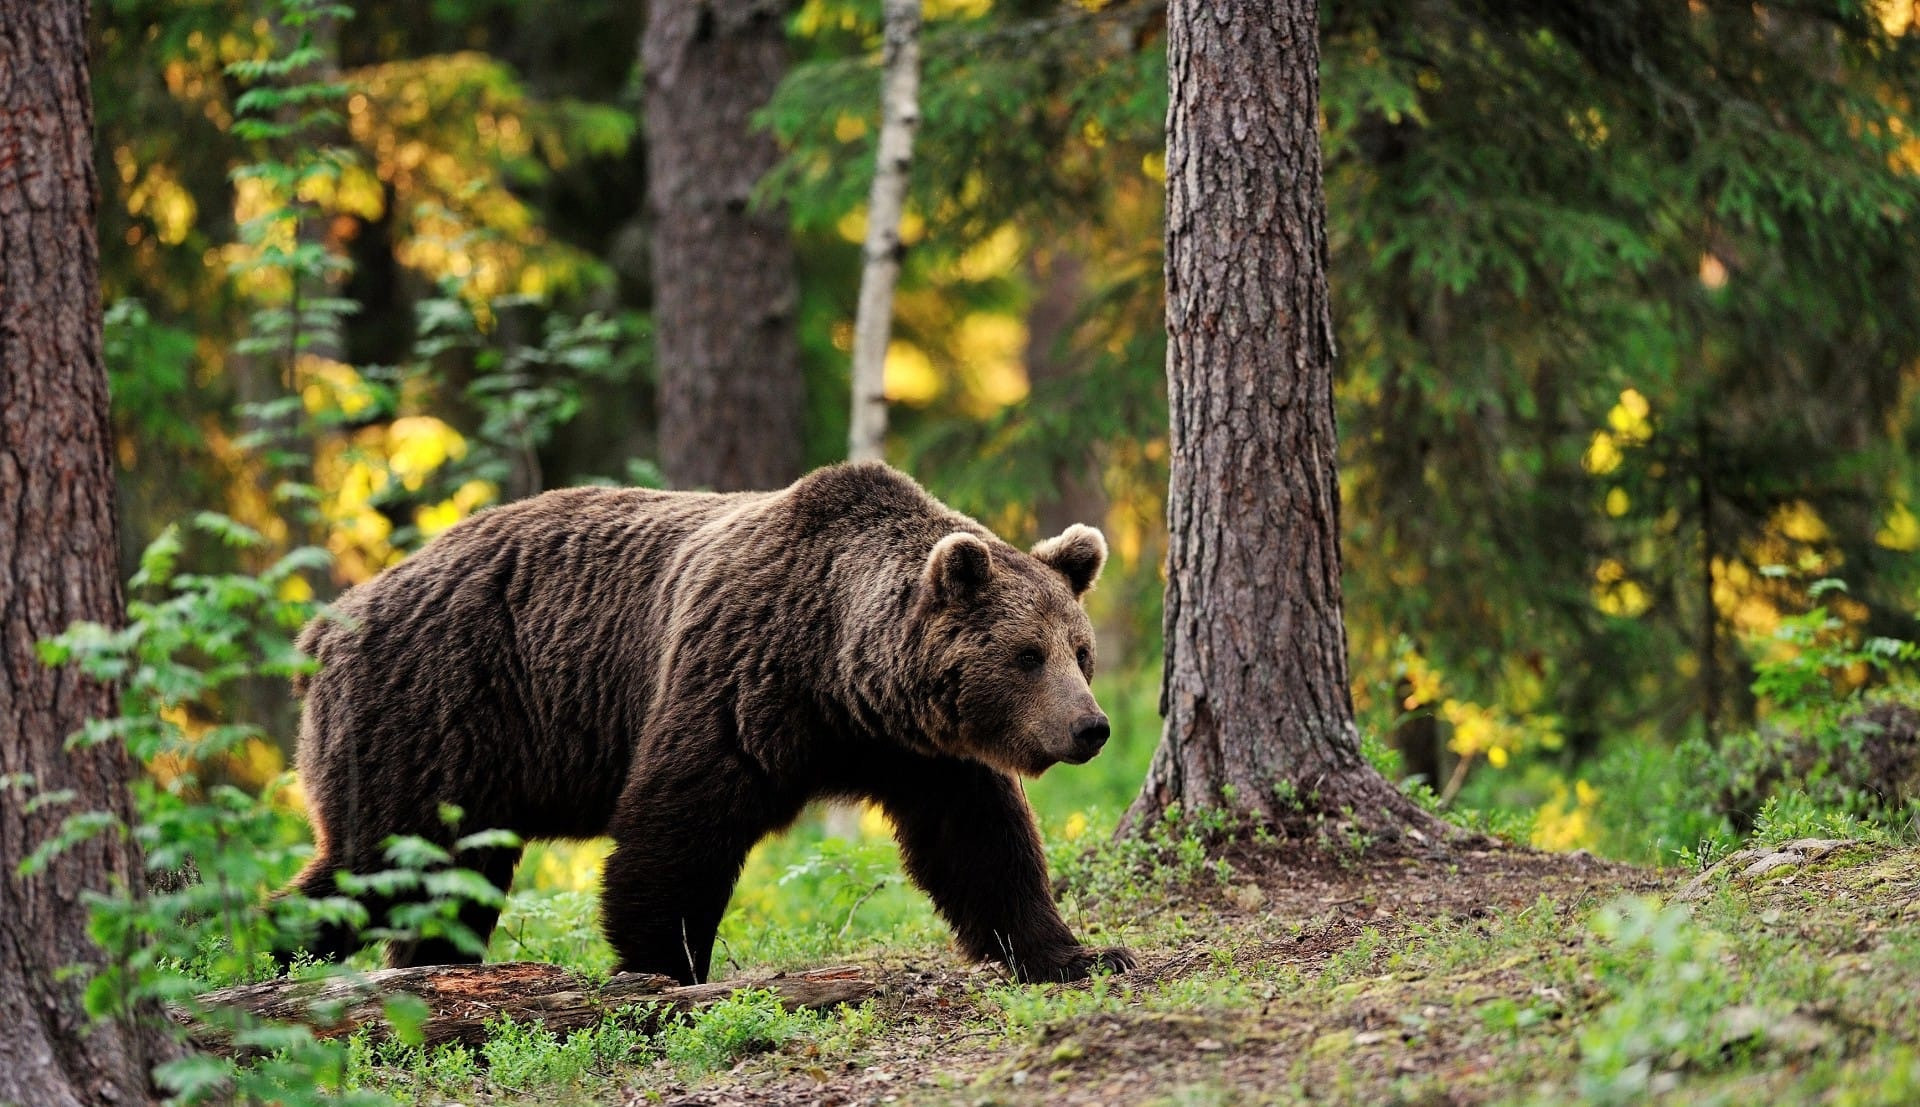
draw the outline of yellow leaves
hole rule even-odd
[[[1024,361],[1027,332],[1025,324],[1017,318],[1000,313],[974,312],[964,317],[954,335],[953,348],[965,371],[971,396],[988,410],[1006,406],[1025,398],[1030,388]]]
[[[1633,618],[1645,612],[1652,604],[1651,596],[1642,585],[1631,578],[1625,565],[1615,558],[1603,558],[1595,568],[1592,596],[1596,608],[1606,614],[1620,617]]]
[[[1875,541],[1882,547],[1903,552],[1911,552],[1920,548],[1920,521],[1905,503],[1897,503],[1888,514],[1882,527],[1876,532]]]
[[[447,464],[467,456],[468,442],[454,427],[433,416],[410,415],[358,430],[346,443],[329,443],[315,458],[315,478],[323,491],[319,507],[327,528],[326,546],[335,556],[337,573],[350,584],[363,580],[398,558],[391,544],[393,522],[376,504],[392,486],[417,493]],[[466,481],[448,499],[414,509],[414,522],[429,538],[495,500],[499,492],[489,481]],[[302,394],[312,408],[312,389],[321,389],[323,402],[339,400],[342,409],[351,413],[353,399],[364,385],[349,367],[318,363]]]
[[[417,509],[415,513],[415,524],[425,538],[432,538],[466,518],[481,508],[493,503],[498,497],[498,489],[491,482],[475,480],[466,482],[447,500]]]
[[[954,267],[955,274],[964,281],[979,282],[1003,276],[1011,272],[1022,258],[1023,240],[1017,229],[1010,223],[1003,225],[968,248],[957,260]]]
[[[869,131],[869,125],[865,119],[851,113],[843,113],[836,118],[834,130],[835,139],[843,143],[850,143],[863,136]]]
[[[1413,710],[1423,705],[1438,701],[1443,696],[1443,684],[1440,672],[1422,655],[1415,651],[1408,651],[1402,658],[1402,674],[1409,687],[1409,693],[1403,698],[1402,707],[1407,710]]]
[[[516,872],[515,881],[516,891],[526,887],[546,891],[591,891],[597,887],[604,862],[613,849],[611,839],[602,838],[584,841],[555,841],[535,843],[528,848],[526,858]]]
[[[1779,624],[1780,609],[1767,594],[1762,577],[1743,561],[1716,557],[1711,561],[1712,593],[1715,606],[1739,634],[1753,636],[1769,636]]]
[[[1649,420],[1650,406],[1645,397],[1635,389],[1629,388],[1620,393],[1620,400],[1608,414],[1608,424],[1616,434],[1634,443],[1644,442],[1652,436],[1653,428]]]
[[[912,343],[897,339],[890,342],[884,364],[884,390],[889,401],[917,404],[929,403],[940,395],[942,388],[941,377],[924,350]]]
[[[1501,721],[1492,708],[1460,700],[1448,700],[1440,705],[1439,715],[1453,728],[1448,747],[1463,757],[1485,754],[1494,749],[1504,750]]]
[[[1887,35],[1897,37],[1906,34],[1915,22],[1916,12],[1915,0],[1876,0],[1872,5]]]
[[[1561,740],[1549,719],[1537,716],[1523,719],[1511,713],[1517,695],[1522,700],[1535,698],[1539,690],[1518,682],[1512,674],[1503,674],[1504,704],[1484,704],[1449,695],[1443,672],[1416,649],[1403,648],[1395,662],[1395,671],[1405,687],[1400,706],[1410,711],[1430,706],[1450,730],[1447,747],[1464,759],[1482,757],[1496,769],[1507,767],[1515,754],[1537,748],[1557,748]]]
[[[1781,534],[1795,541],[1810,544],[1825,542],[1829,537],[1830,533],[1826,525],[1812,506],[1804,501],[1795,501],[1777,508],[1770,519],[1770,525]]]
[[[1582,456],[1582,466],[1588,472],[1595,475],[1604,475],[1610,473],[1619,466],[1623,456],[1615,442],[1614,436],[1605,431],[1595,431],[1592,436],[1589,447]]]
[[[1063,834],[1068,841],[1076,841],[1088,830],[1089,819],[1085,811],[1075,811],[1068,818],[1063,829]]]
[[[866,233],[867,213],[865,205],[860,205],[848,211],[837,220],[835,226],[836,232],[844,241],[857,244],[864,243]]]
[[[349,418],[356,417],[376,404],[375,392],[352,367],[340,362],[305,354],[300,361],[299,374],[302,405],[309,414],[336,412]]]
[[[874,804],[865,804],[859,822],[859,829],[862,836],[868,838],[891,838],[894,829],[893,824],[882,808]]]
[[[126,197],[127,212],[132,216],[145,218],[153,227],[155,237],[166,245],[179,245],[191,231],[197,216],[197,205],[192,195],[165,165],[155,164],[142,167],[137,164],[131,150],[123,146],[113,151],[116,168],[123,182],[131,186]]]
[[[1155,151],[1142,156],[1141,167],[1142,174],[1154,182],[1164,184],[1166,177],[1166,166],[1164,153]]]
[[[1616,486],[1610,489],[1606,497],[1604,506],[1608,516],[1618,518],[1627,514],[1631,507],[1631,498],[1624,489]]]
[[[419,490],[431,472],[450,460],[456,460],[465,456],[467,447],[464,437],[444,421],[432,416],[408,416],[394,420],[387,429],[388,470],[409,490]]]
[[[1619,401],[1610,409],[1606,418],[1607,427],[1594,432],[1582,459],[1583,468],[1592,475],[1604,475],[1612,472],[1623,461],[1625,448],[1642,444],[1649,440],[1654,432],[1650,404],[1644,395],[1631,387],[1620,393]]]
[[[1540,849],[1562,851],[1593,847],[1597,841],[1596,811],[1600,800],[1600,792],[1584,780],[1576,780],[1570,789],[1564,780],[1556,778],[1552,783],[1551,798],[1536,811],[1530,838],[1532,845]]]

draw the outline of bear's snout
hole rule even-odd
[[[1076,761],[1081,762],[1089,760],[1098,753],[1110,737],[1110,721],[1102,712],[1079,717],[1071,726],[1070,734]]]

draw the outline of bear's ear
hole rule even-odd
[[[971,598],[991,580],[994,570],[991,551],[981,539],[966,532],[953,532],[940,539],[929,554],[924,574],[925,582],[935,596],[945,602]]]
[[[1032,555],[1060,573],[1066,578],[1076,597],[1082,596],[1093,587],[1101,572],[1108,554],[1107,543],[1101,530],[1082,524],[1073,524],[1057,537],[1043,541],[1032,548]]]

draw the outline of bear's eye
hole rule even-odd
[[[1044,663],[1044,657],[1040,649],[1028,648],[1021,651],[1016,658],[1016,663],[1021,670],[1028,672],[1038,671]]]
[[[1079,666],[1084,672],[1091,669],[1091,651],[1087,646],[1083,645],[1077,648],[1076,653],[1076,659]]]

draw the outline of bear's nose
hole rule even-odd
[[[1103,714],[1095,714],[1079,717],[1072,725],[1070,734],[1077,751],[1089,758],[1102,748],[1110,736],[1110,726],[1108,718]]]

